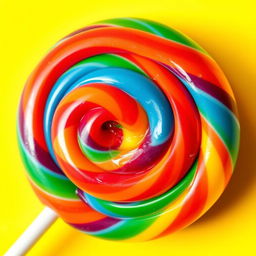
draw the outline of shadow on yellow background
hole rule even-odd
[[[103,241],[80,233],[58,220],[27,255],[45,255],[109,255],[113,256],[138,255],[243,255],[252,255],[256,253],[255,245],[256,229],[256,110],[256,77],[255,72],[256,46],[256,21],[254,17],[255,6],[253,1],[208,1],[198,0],[120,1],[116,0],[98,1],[75,0],[71,1],[51,1],[47,0],[42,3],[25,0],[21,1],[0,0],[0,19],[1,23],[0,48],[1,54],[0,115],[1,119],[0,132],[0,161],[1,165],[0,192],[1,197],[0,228],[0,256],[5,251],[43,208],[34,195],[24,175],[24,168],[21,162],[17,148],[16,135],[16,112],[20,94],[27,77],[34,67],[52,45],[65,35],[94,21],[112,17],[132,16],[152,19],[166,24],[180,30],[191,37],[206,49],[220,65],[232,85],[238,104],[241,126],[241,143],[240,152],[235,172],[228,187],[219,200],[204,216],[191,226],[174,234],[152,241],[141,243],[130,243]]]

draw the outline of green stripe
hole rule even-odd
[[[105,209],[107,211],[106,214],[115,217],[135,217],[148,215],[158,211],[169,205],[172,202],[190,185],[195,175],[197,167],[197,161],[196,161],[186,176],[174,187],[165,193],[159,196],[152,199],[147,200],[138,202],[134,204],[120,204],[113,202],[102,200],[97,198],[93,198],[92,207],[94,206],[93,203],[95,202]],[[90,205],[90,195],[88,199]],[[94,207],[99,211],[101,210]]]
[[[201,47],[195,42],[193,40],[174,29],[164,25],[157,22],[152,21],[144,19],[128,18],[119,18],[117,19],[109,19],[94,23],[95,24],[106,24],[119,26],[124,27],[132,28],[140,30],[151,33],[170,40],[174,41],[192,48],[204,53],[208,55],[208,53]]]
[[[97,232],[85,232],[87,233],[96,236],[100,238],[115,240],[120,240],[132,238],[141,233],[148,228],[163,214],[165,213],[162,210],[148,216],[146,216],[134,218],[130,218],[123,220],[119,223],[107,229]],[[190,183],[192,180],[195,174],[197,168],[197,162],[196,162],[191,169],[190,173],[188,174],[188,178],[187,182]]]
[[[131,70],[139,73],[143,75],[148,77],[146,73],[136,65],[128,60],[120,56],[113,54],[100,54],[102,55],[97,55],[93,56],[81,61],[76,64],[71,68],[68,71],[72,70],[74,67],[82,65],[97,66],[97,68],[102,68],[117,67]]]

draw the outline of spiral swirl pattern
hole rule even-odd
[[[204,213],[217,199],[223,191],[231,176],[237,156],[239,144],[239,124],[234,96],[225,76],[215,62],[202,48],[182,34],[161,24],[141,19],[122,18],[103,21],[77,31],[64,38],[47,54],[28,79],[20,102],[18,130],[19,145],[31,185],[42,202],[53,209],[69,224],[82,231],[95,236],[110,239],[128,239],[147,240],[175,231],[192,223]]]

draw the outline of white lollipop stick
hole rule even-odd
[[[4,255],[5,256],[20,256],[25,255],[25,254],[34,244],[41,236],[54,222],[58,217],[54,211],[47,207],[46,207],[31,224],[17,240],[11,247]]]

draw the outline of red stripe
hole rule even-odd
[[[183,206],[181,210],[176,218],[170,225],[166,230],[157,236],[158,237],[171,233],[172,233],[181,228],[183,228],[188,225],[195,221],[198,217],[199,218],[206,203],[207,199],[208,190],[207,187],[208,186],[207,177],[205,170],[205,166],[202,160],[198,162],[202,163],[198,166],[196,177],[193,183],[189,192],[184,200],[185,201]]]

